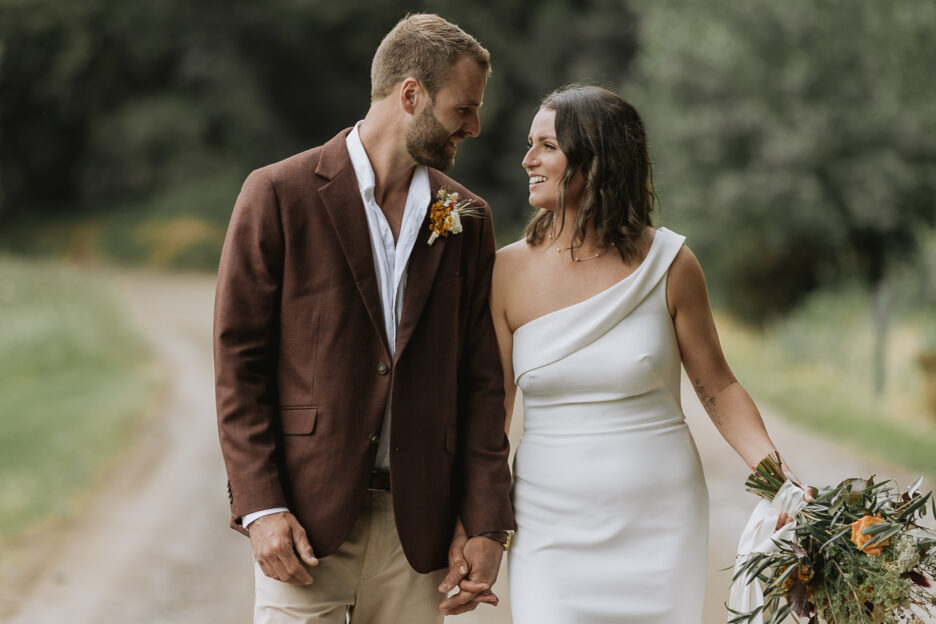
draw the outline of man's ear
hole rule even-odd
[[[403,110],[410,115],[414,115],[420,107],[420,103],[426,96],[425,90],[419,80],[413,77],[408,77],[400,83],[399,91],[400,103]]]

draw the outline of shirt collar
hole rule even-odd
[[[375,186],[375,174],[360,137],[359,128],[364,120],[357,122],[346,138],[346,144],[362,197],[373,199]],[[415,168],[409,189],[409,195],[408,200],[415,200],[420,204],[426,203],[426,208],[431,197],[430,184],[426,167],[418,164]]]
[[[362,195],[366,195],[368,191],[373,195],[375,184],[375,175],[371,164],[360,138],[359,127],[363,121],[358,121],[346,138],[346,143],[358,183],[359,189]]]

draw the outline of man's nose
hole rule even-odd
[[[479,114],[474,114],[470,121],[467,122],[463,125],[462,130],[466,136],[477,137],[481,131],[481,124]]]

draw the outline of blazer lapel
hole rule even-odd
[[[346,130],[325,144],[316,173],[332,181],[319,188],[319,194],[333,225],[356,284],[375,329],[380,337],[385,349],[389,353],[373,254],[365,211],[361,198],[357,179],[348,154],[345,139],[350,130]]]
[[[433,286],[445,247],[446,237],[437,238],[431,246],[427,244],[429,233],[429,209],[420,228],[418,237],[410,256],[400,324],[397,333],[397,340],[395,358],[398,359],[412,336]],[[436,178],[434,171],[429,169],[430,185],[430,206],[442,184]]]

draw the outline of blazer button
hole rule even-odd
[[[375,433],[374,433],[369,436],[368,440],[371,445],[378,445],[379,441],[379,436]]]
[[[377,364],[377,373],[380,375],[385,375],[387,374],[389,370],[388,366],[385,363],[381,362]]]

